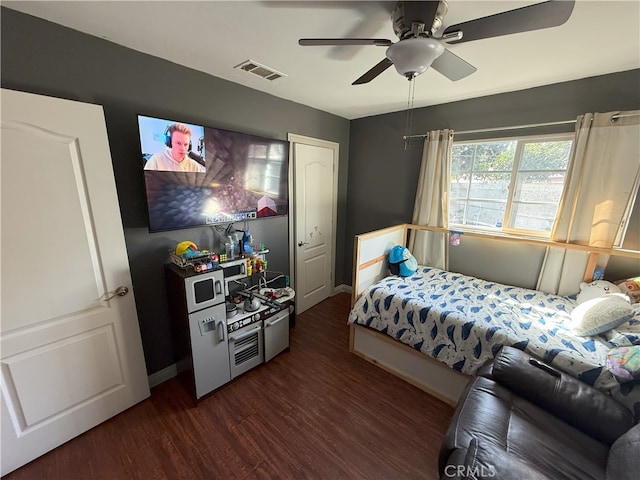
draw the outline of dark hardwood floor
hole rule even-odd
[[[451,407],[348,352],[348,325],[349,295],[343,293],[335,296],[298,316],[291,332],[291,347],[267,364],[262,365],[227,384],[195,406],[176,377],[152,389],[150,398],[6,476],[2,480],[39,479],[410,479],[437,479],[437,456],[440,443],[453,412]]]

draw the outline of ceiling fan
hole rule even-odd
[[[304,38],[299,40],[300,46],[327,46],[364,45],[387,46],[386,57],[355,81],[351,85],[369,83],[393,64],[398,73],[411,80],[431,67],[452,81],[457,81],[470,75],[476,71],[475,67],[445,48],[445,44],[454,44],[559,26],[566,22],[572,13],[575,1],[571,0],[557,0],[547,1],[449,26],[442,33],[440,37],[433,36],[442,26],[448,7],[447,0],[433,1],[400,1],[396,3],[391,14],[394,32],[400,40],[395,43],[388,39],[366,38]]]

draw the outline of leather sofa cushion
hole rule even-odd
[[[607,480],[632,480],[637,479],[640,471],[640,424],[635,426],[615,441],[610,450],[607,462],[606,475]]]
[[[583,431],[588,435],[610,445],[619,437],[630,429],[634,424],[633,413],[611,397],[575,378],[543,364],[520,350],[506,346],[495,358],[490,375],[493,379],[506,387],[512,392],[525,398],[553,414],[560,419]]]
[[[476,462],[485,465],[485,472],[490,472],[492,467],[496,475],[492,478],[508,478],[512,469],[517,472],[524,468],[532,472],[525,478],[576,479],[604,479],[608,451],[608,447],[555,417],[539,407],[517,396],[498,383],[483,377],[475,377],[467,386],[459,402],[442,445],[440,456],[440,473],[443,479],[448,458],[458,448],[468,449],[467,458],[471,455],[476,455]],[[473,439],[476,443],[475,454],[470,447]]]

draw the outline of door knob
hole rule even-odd
[[[128,287],[124,286],[120,286],[114,292],[110,292],[106,295],[110,295],[105,299],[102,301],[107,301],[117,296],[125,296],[129,291]]]
[[[299,247],[304,245],[308,245],[308,242],[299,241],[298,244]]]

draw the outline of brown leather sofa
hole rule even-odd
[[[439,472],[441,480],[486,478],[495,480],[566,479],[586,480],[591,479],[623,480],[640,478],[640,427],[629,410],[609,396],[582,382],[553,368],[515,348],[505,346],[492,362],[487,365],[471,380],[460,398],[440,451]]]

